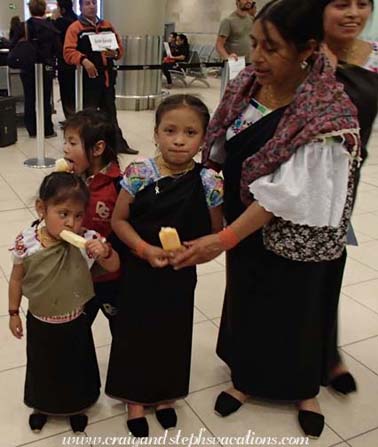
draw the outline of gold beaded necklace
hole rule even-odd
[[[358,41],[354,41],[350,46],[342,48],[340,51],[341,55],[341,59],[346,62],[353,61],[356,57],[358,50],[359,44],[358,46]]]
[[[159,154],[156,158],[156,163],[159,169],[161,176],[172,176],[183,175],[185,174],[194,168],[195,164],[194,160],[192,159],[187,163],[183,166],[179,168],[175,168],[168,165],[163,158],[161,154]]]
[[[38,238],[40,242],[43,247],[47,248],[61,242],[50,235],[48,233],[45,226],[44,227],[38,228],[37,232]]]
[[[184,175],[193,169],[195,165],[195,161],[192,159],[186,164],[180,168],[175,169],[167,165],[167,164],[160,153],[155,159],[157,166],[162,177],[168,176],[169,177],[180,177]],[[159,180],[157,181],[155,187],[155,193],[156,195],[160,194]]]

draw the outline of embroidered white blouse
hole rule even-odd
[[[341,142],[333,138],[327,138],[322,141],[314,141],[300,148],[287,162],[283,164],[273,173],[259,178],[249,185],[250,192],[263,208],[277,216],[297,224],[315,227],[331,226],[336,227],[340,224],[347,197],[349,169],[349,154]],[[247,127],[253,124],[272,111],[253,99],[248,106],[227,130],[225,139],[218,139],[211,149],[211,157],[214,161],[223,162],[225,158],[224,142],[229,140]]]

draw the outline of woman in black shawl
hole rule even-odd
[[[319,437],[324,426],[324,419],[316,399],[320,386],[329,384],[331,372],[340,360],[336,352],[335,322],[346,255],[345,250],[346,234],[352,207],[355,173],[359,157],[359,142],[357,112],[340,83],[336,81],[333,68],[325,57],[317,52],[317,44],[323,40],[323,7],[319,1],[287,0],[274,0],[265,6],[257,16],[252,32],[253,63],[230,82],[209,126],[204,161],[218,164],[223,170],[225,185],[224,211],[228,227],[219,234],[205,237],[187,243],[188,250],[172,261],[177,268],[208,261],[227,249],[227,284],[216,353],[230,367],[232,387],[218,395],[215,410],[224,417],[237,410],[249,396],[297,402],[299,423],[307,436]]]

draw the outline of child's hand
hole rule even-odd
[[[23,328],[21,319],[18,315],[14,315],[9,317],[9,326],[10,330],[15,337],[19,339],[23,338]]]
[[[100,258],[105,258],[109,253],[109,247],[100,239],[91,239],[93,240],[89,240],[86,244],[86,249],[89,256],[95,258],[95,259]]]
[[[157,268],[161,268],[165,267],[169,264],[169,260],[167,252],[165,251],[160,247],[154,246],[146,243],[146,247],[144,249],[143,254],[143,258],[148,262],[149,262],[152,267]]]

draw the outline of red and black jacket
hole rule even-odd
[[[114,82],[115,76],[112,76],[113,66],[113,59],[105,57],[104,53],[92,51],[90,40],[88,36],[91,34],[98,34],[106,32],[113,32],[116,36],[118,44],[118,51],[117,60],[123,57],[124,51],[120,37],[115,31],[111,23],[106,20],[99,19],[95,25],[89,21],[81,14],[77,21],[71,24],[67,30],[64,43],[63,56],[67,64],[74,65],[80,65],[84,59],[88,59],[95,65],[101,77],[104,72],[104,81],[107,88]],[[86,76],[85,69],[83,74]]]

